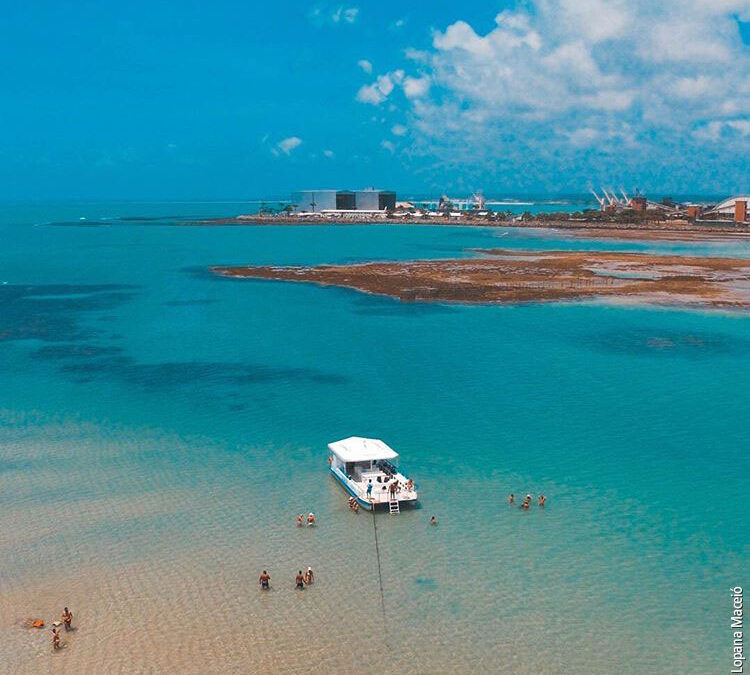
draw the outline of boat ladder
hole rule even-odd
[[[391,515],[395,515],[400,513],[399,500],[394,498],[389,500],[389,511]]]

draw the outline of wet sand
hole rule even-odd
[[[750,260],[733,258],[662,255],[622,252],[582,251],[534,251],[491,249],[475,251],[483,257],[465,259],[376,262],[355,265],[212,267],[214,273],[229,277],[295,281],[352,288],[367,293],[389,296],[404,301],[422,301],[476,303],[504,303],[595,300],[626,301],[643,304],[750,310]]]
[[[592,225],[582,226],[568,223],[564,225],[547,226],[544,228],[562,234],[589,239],[601,239],[627,241],[654,241],[708,243],[730,243],[734,241],[750,241],[750,229],[729,226],[704,226],[694,225],[657,227],[652,225],[639,225],[631,224],[623,226]]]

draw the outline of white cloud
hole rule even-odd
[[[287,155],[288,155],[298,147],[302,144],[302,140],[296,136],[292,136],[284,139],[279,142],[276,147],[280,151]]]
[[[371,62],[365,59],[362,59],[357,62],[357,64],[364,72],[369,74],[372,73],[373,67]]]
[[[359,13],[359,8],[355,7],[346,7],[342,5],[334,9],[330,16],[333,23],[347,23],[351,24],[355,22]]]
[[[416,77],[407,76],[403,82],[403,87],[405,95],[410,98],[422,97],[428,93],[430,86],[430,79],[428,76]]]
[[[380,144],[382,148],[386,150],[392,154],[396,152],[395,151],[396,147],[395,147],[394,143],[388,140],[382,140]]]
[[[329,149],[325,149],[324,151],[323,149],[323,155],[328,158],[332,158],[334,157],[334,153],[333,151]]]
[[[397,136],[401,136],[405,135],[408,131],[407,127],[401,124],[394,124],[391,128],[392,133]]]
[[[342,5],[330,6],[323,4],[314,6],[307,14],[310,21],[317,26],[323,26],[327,25],[331,26],[356,23],[360,11],[359,7]]]
[[[417,62],[425,62],[429,61],[430,57],[430,53],[428,51],[413,49],[415,48],[408,48],[404,50],[404,56],[408,59]]]
[[[694,135],[699,139],[712,142],[716,142],[723,138],[750,138],[750,119],[739,119],[735,120],[713,120],[697,128]]]
[[[356,99],[361,102],[376,105],[380,104],[390,95],[394,88],[394,73],[387,74],[378,76],[375,82],[369,85],[363,85],[357,93]]]
[[[521,10],[499,12],[490,31],[479,31],[467,21],[459,20],[434,33],[431,50],[405,49],[404,73],[395,70],[382,75],[358,93],[358,100],[379,105],[387,99],[406,115],[415,151],[442,157],[446,162],[523,164],[531,157],[541,167],[552,163],[561,168],[603,166],[618,170],[629,162],[631,167],[678,162],[684,147],[732,136],[742,150],[750,153],[750,50],[740,39],[736,17],[750,15],[750,0],[553,0],[528,0]],[[393,86],[381,87],[381,77]],[[618,153],[629,153],[627,162]]]

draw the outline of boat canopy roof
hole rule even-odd
[[[389,460],[398,457],[397,453],[385,443],[381,440],[354,436],[328,444],[328,449],[344,462],[353,462],[379,460]]]

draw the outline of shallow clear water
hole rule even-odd
[[[220,205],[130,205],[7,208],[0,216],[0,484],[0,596],[0,660],[19,673],[42,669],[216,672],[382,671],[395,665],[403,672],[608,673],[721,672],[729,667],[729,589],[747,577],[747,508],[742,477],[748,473],[745,395],[750,373],[750,322],[738,315],[568,304],[503,307],[408,304],[340,289],[212,277],[205,269],[212,264],[298,264],[471,255],[472,248],[606,248],[748,255],[750,248],[709,245],[581,242],[540,232],[424,226],[172,227],[169,218],[233,215],[238,209]],[[402,463],[418,481],[422,508],[376,519],[384,593],[381,601],[371,515],[349,513],[344,493],[326,474],[325,443],[352,434],[379,436],[402,453]],[[61,654],[49,655],[48,635],[27,631],[18,622],[38,614],[50,621],[65,602],[77,613],[79,628]],[[525,513],[504,504],[506,494],[547,493],[548,506]],[[314,566],[319,580],[299,596],[290,589],[298,566]],[[159,219],[81,227],[78,217],[146,216]],[[306,509],[319,514],[318,528],[294,528],[294,515]],[[259,595],[254,582],[264,566],[273,574],[274,593]]]

